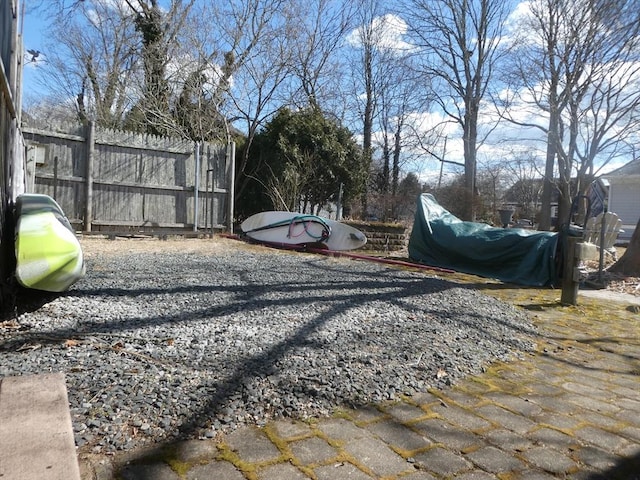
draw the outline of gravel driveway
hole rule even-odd
[[[83,238],[88,274],[66,294],[0,324],[0,376],[62,371],[66,376],[77,446],[99,453],[130,449],[174,437],[210,437],[243,424],[263,424],[271,418],[285,416],[301,418],[328,414],[341,405],[353,407],[452,384],[465,375],[480,372],[489,361],[507,359],[532,349],[534,329],[525,312],[440,277],[434,272],[408,272],[380,264],[262,248],[227,239],[167,241],[135,240],[103,240]]]

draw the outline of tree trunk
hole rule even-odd
[[[563,225],[570,225],[572,220],[571,216],[572,212],[572,206],[571,187],[568,180],[563,178],[561,174],[558,201],[558,210],[556,230],[559,229]]]
[[[555,93],[552,89],[550,96],[550,103],[552,103],[550,110],[549,127],[547,138],[546,155],[545,172],[542,195],[539,225],[539,230],[545,231],[551,229],[551,206],[555,182],[554,183],[555,160],[557,152],[558,127],[557,102]],[[551,88],[555,88],[553,84]]]
[[[465,188],[464,211],[463,220],[475,222],[476,218],[476,207],[475,203],[476,183],[477,127],[478,110],[472,100],[468,100],[464,102],[468,109],[468,113],[465,113],[465,122],[463,128],[464,161],[465,165]]]
[[[363,61],[365,81],[365,93],[366,97],[364,109],[363,124],[363,148],[364,164],[368,176],[370,172],[372,160],[372,148],[373,126],[375,107],[373,78],[372,55],[372,47],[369,43],[365,43]],[[362,218],[366,218],[368,211],[368,204],[369,182],[366,182],[364,194],[362,196]]]
[[[639,220],[626,251],[618,261],[608,269],[609,272],[618,273],[629,276],[640,277],[640,220]]]

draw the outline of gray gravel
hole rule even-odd
[[[516,308],[436,276],[433,272],[412,273],[373,263],[295,253],[238,248],[212,255],[175,251],[93,256],[87,263],[87,276],[66,294],[0,325],[0,376],[57,371],[65,372],[77,445],[101,453],[124,450],[175,437],[210,437],[244,424],[261,424],[279,416],[302,418],[329,414],[338,406],[354,407],[453,384],[463,376],[480,372],[491,360],[507,360],[534,348],[530,339],[534,329],[525,313]]]

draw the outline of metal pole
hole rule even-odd
[[[208,198],[207,203],[209,215],[208,220],[210,223],[210,230],[211,238],[213,238],[214,232],[214,203],[215,185],[215,181],[214,170],[215,169],[211,168],[206,171],[207,178],[207,182],[211,185],[210,191],[207,187],[207,192]]]
[[[197,232],[198,228],[199,206],[199,185],[200,163],[200,142],[195,142],[195,175],[194,198],[194,216],[193,231]]]
[[[235,142],[230,142],[229,147],[229,165],[228,163],[229,172],[228,176],[229,180],[229,184],[227,189],[228,201],[228,233],[233,234],[234,208],[235,177],[235,156],[236,146]]]
[[[92,228],[92,216],[93,188],[93,165],[95,145],[95,125],[93,121],[90,121],[88,127],[87,150],[88,148],[86,171],[86,188],[85,209],[84,230],[87,232],[91,232]]]
[[[446,150],[447,138],[446,136],[444,140],[443,153],[443,157],[441,160],[440,171],[437,188],[438,192],[440,189],[442,180],[443,172],[443,168],[444,162],[443,160],[446,156]]]
[[[208,196],[209,198],[209,170],[206,171],[205,182],[205,212],[204,216],[205,218],[205,226],[204,224],[205,233],[208,229],[208,217],[209,201]]]

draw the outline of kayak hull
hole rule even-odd
[[[23,286],[27,288],[52,292],[63,292],[85,275],[85,268],[81,246],[72,228],[59,205],[49,196],[35,194],[25,194],[19,196],[16,202],[16,215],[17,219],[15,248],[16,258],[16,280]]]
[[[245,235],[254,240],[265,243],[294,246],[310,244],[321,245],[326,249],[339,251],[356,249],[366,245],[367,237],[359,230],[343,223],[321,217],[291,212],[277,211],[268,211],[256,214],[248,218],[241,224],[241,228]]]

